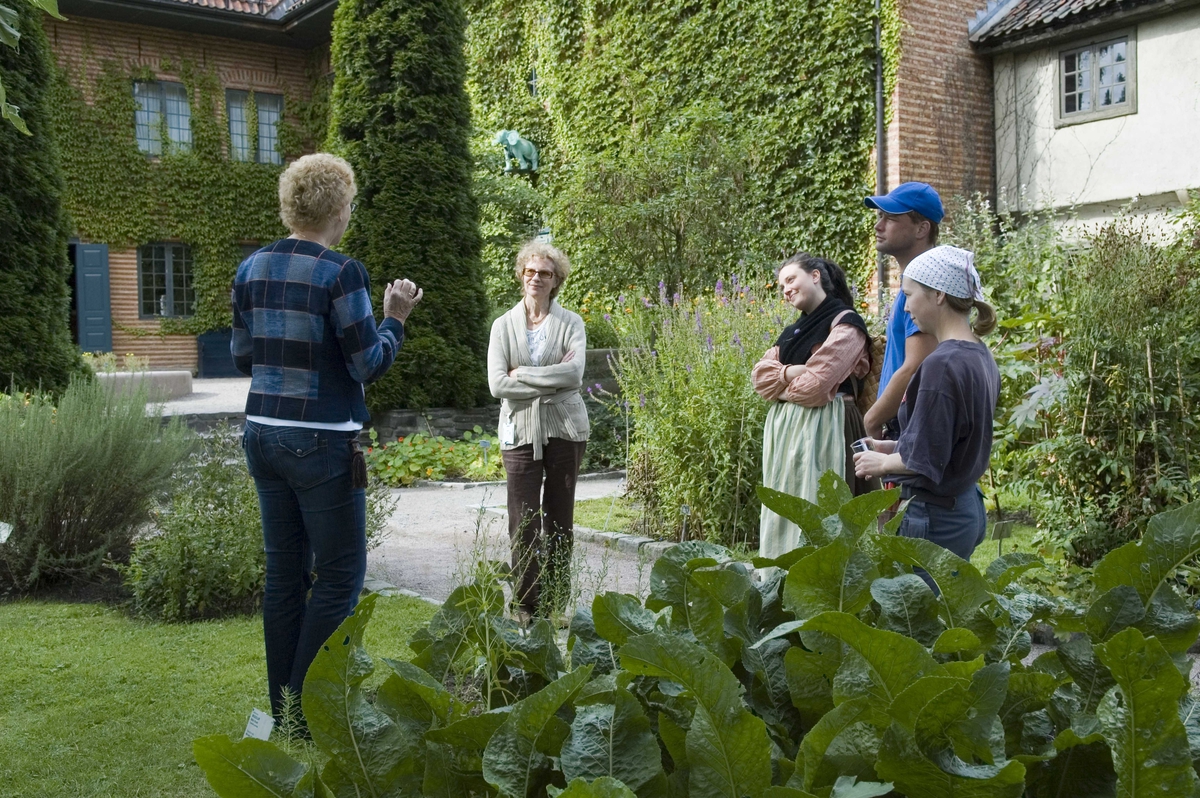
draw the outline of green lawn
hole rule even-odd
[[[192,758],[191,745],[194,738],[219,732],[240,736],[253,707],[268,709],[260,617],[180,625],[167,625],[131,619],[120,611],[100,605],[46,603],[26,601],[0,605],[0,797],[9,798],[75,798],[80,795],[113,798],[198,798],[212,794]],[[412,655],[405,642],[436,608],[418,599],[381,597],[366,636],[368,650],[376,657],[407,658]]]

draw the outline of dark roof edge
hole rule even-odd
[[[978,42],[973,39],[971,43],[977,53],[987,55],[1030,50],[1078,38],[1107,29],[1118,28],[1131,24],[1169,15],[1193,7],[1200,6],[1200,0],[1162,0],[1154,4],[1132,9],[1119,9],[1087,17],[1081,21],[1074,21],[1049,27],[1043,26],[1028,32],[1019,31],[1000,37],[994,42]]]
[[[968,37],[971,42],[975,42],[986,35],[988,31],[1004,18],[1007,14],[1020,0],[989,0],[985,9],[978,11],[974,19],[968,21]]]
[[[59,9],[69,19],[73,16],[110,20],[295,48],[307,49],[328,41],[333,13],[338,0],[311,0],[291,7],[281,16],[257,15],[168,0],[60,0]]]

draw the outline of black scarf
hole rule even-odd
[[[851,325],[867,334],[865,321],[847,304],[830,294],[812,313],[802,313],[799,319],[792,325],[784,329],[776,343],[780,350],[779,355],[780,361],[786,365],[805,365],[815,348],[825,342],[832,328],[834,319],[844,311],[851,311],[838,323]]]

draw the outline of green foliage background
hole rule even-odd
[[[408,320],[403,354],[387,375],[367,391],[371,408],[443,406],[470,407],[488,398],[483,360],[486,344],[487,303],[479,271],[480,243],[477,206],[471,193],[470,104],[463,85],[467,73],[462,51],[466,19],[461,3],[429,0],[343,0],[335,13],[331,59],[336,74],[331,97],[330,139],[332,146],[354,166],[359,186],[358,207],[342,249],[366,264],[372,279],[374,307],[381,311],[385,283],[403,276],[424,287],[426,296]]]
[[[67,247],[68,221],[60,200],[63,190],[63,178],[51,117],[51,85],[53,68],[47,39],[37,18],[42,12],[24,3],[18,7],[21,48],[0,47],[0,79],[6,87],[8,102],[18,106],[31,134],[25,135],[6,121],[0,122],[0,388],[64,390],[71,374],[80,371],[80,362],[68,328],[69,305]]]
[[[541,189],[552,234],[579,267],[565,298],[576,301],[589,290],[615,292],[631,283],[651,292],[659,279],[688,278],[693,263],[705,265],[699,284],[740,269],[744,275],[801,248],[831,257],[851,269],[870,266],[868,216],[860,200],[872,187],[871,149],[874,135],[874,38],[872,4],[850,0],[786,3],[769,0],[708,3],[582,3],[571,0],[470,0],[467,55],[478,145],[486,146],[497,129],[514,128],[541,148]],[[885,73],[890,87],[899,40],[894,3],[884,2]],[[521,215],[485,206],[484,225],[517,233]],[[680,229],[701,239],[683,246],[684,257],[659,240]],[[487,258],[502,283],[509,258]],[[538,96],[531,96],[528,80],[536,68]],[[713,231],[718,216],[729,230]]]

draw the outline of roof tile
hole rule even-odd
[[[1019,0],[1000,12],[1000,17],[978,36],[972,36],[972,40],[978,43],[992,43],[1036,32],[1042,29],[1061,28],[1121,10],[1160,3],[1167,0]],[[981,12],[980,19],[988,12]]]

